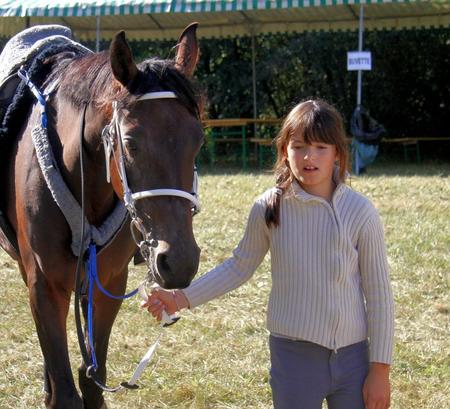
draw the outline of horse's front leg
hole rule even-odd
[[[103,294],[96,288],[94,295],[93,326],[95,351],[98,367],[96,373],[99,380],[104,384],[106,383],[106,363],[109,340],[110,335],[113,324],[121,305],[121,301],[110,298]],[[107,407],[104,401],[102,390],[94,383],[92,379],[86,376],[86,367],[84,362],[79,369],[79,385],[82,392],[83,401],[85,409],[103,409]],[[126,287],[127,277],[127,270],[124,270],[113,278],[105,287],[112,295],[120,295],[124,293]],[[82,303],[83,311],[86,317],[87,303]],[[98,277],[103,277],[100,273]]]
[[[71,286],[66,286],[62,283],[55,284],[55,281],[50,281],[50,277],[57,277],[49,271],[44,272],[40,270],[36,263],[33,267],[27,266],[30,305],[44,358],[48,384],[48,388],[45,402],[48,409],[82,409],[82,403],[75,386],[70,366],[66,330],[66,320],[70,304]]]

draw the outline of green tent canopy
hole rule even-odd
[[[82,40],[93,40],[97,38],[110,39],[120,29],[126,30],[128,38],[137,40],[142,39],[170,39],[177,38],[183,28],[193,21],[199,22],[198,36],[205,38],[255,35],[263,33],[294,32],[321,30],[358,30],[360,4],[365,6],[365,29],[396,29],[422,27],[450,27],[450,0],[444,0],[190,0],[86,0],[82,1],[68,0],[0,0],[0,36],[9,37],[29,26],[41,24],[61,24],[71,28],[76,38]]]

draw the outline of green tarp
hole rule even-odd
[[[217,1],[185,0],[164,1],[160,0],[99,0],[95,1],[55,0],[0,0],[0,35],[8,37],[31,25],[56,23],[71,27],[76,38],[87,40],[95,38],[99,27],[102,38],[109,39],[119,29],[126,29],[128,38],[139,39],[161,39],[176,38],[184,27],[194,20],[200,23],[198,33],[200,37],[221,37],[247,35],[272,32],[297,32],[317,30],[357,30],[360,3],[365,5],[365,29],[372,29],[450,26],[450,0],[444,0],[298,0],[221,0]]]

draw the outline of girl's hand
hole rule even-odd
[[[372,362],[370,368],[368,375],[366,378],[363,388],[363,396],[366,409],[386,409],[390,407],[390,386],[389,377],[390,365],[380,363]]]
[[[164,310],[170,315],[180,310],[189,306],[187,299],[182,291],[178,290],[165,290],[161,288],[154,288],[151,293],[147,301],[142,304],[142,308],[147,308],[150,313],[159,321],[161,320],[162,311]]]

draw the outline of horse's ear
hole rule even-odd
[[[126,40],[124,31],[119,31],[114,37],[110,47],[110,61],[114,77],[124,86],[128,86],[138,73],[138,70],[134,61],[131,50]]]
[[[178,70],[188,77],[191,77],[193,74],[197,64],[199,56],[199,49],[196,34],[198,23],[193,23],[185,28],[178,41],[177,46],[177,51],[175,59],[175,64]]]

